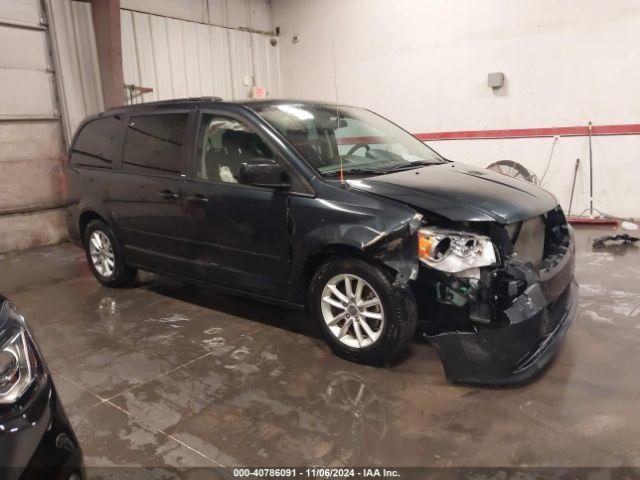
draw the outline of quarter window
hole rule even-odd
[[[178,176],[182,177],[186,175],[188,168],[182,151],[188,114],[162,114],[130,117],[125,142],[123,160],[123,170],[151,175]]]
[[[214,114],[205,114],[201,117],[196,154],[196,178],[203,180],[230,183],[240,183],[239,174],[242,164],[261,158],[274,159],[274,154],[257,133],[253,131],[246,125],[234,119]]]
[[[74,144],[71,154],[71,164],[75,166],[80,166],[104,169],[110,169],[117,158],[120,145],[119,138],[122,126],[121,116],[111,116],[91,121],[82,128]]]

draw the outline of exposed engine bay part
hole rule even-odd
[[[544,219],[541,215],[523,222],[518,222],[516,229],[511,238],[514,249],[514,255],[520,260],[524,262],[531,262],[535,267],[539,267],[542,261],[544,252],[544,242],[545,230]]]
[[[640,238],[638,237],[631,236],[627,234],[618,234],[616,235],[612,235],[602,236],[594,239],[592,245],[594,249],[604,248],[605,247],[615,245],[622,245],[626,246],[633,245],[640,240]],[[615,243],[620,242],[622,243]]]

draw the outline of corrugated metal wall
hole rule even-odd
[[[269,3],[264,0],[121,0],[121,20],[124,84],[153,89],[151,93],[135,94],[133,103],[182,97],[215,96],[235,100],[248,98],[253,85],[266,88],[268,97],[277,98],[280,94],[279,47],[271,44],[271,12]],[[60,94],[66,135],[68,141],[83,117],[103,110],[103,103],[90,3],[65,0],[45,0],[50,4],[57,58],[62,74]],[[130,104],[130,91],[123,88],[123,95]]]
[[[121,7],[125,9],[150,13],[162,16],[232,28],[250,28],[260,31],[272,31],[271,0],[121,0]]]
[[[48,44],[47,27],[39,0],[1,0],[0,5],[0,252],[55,242],[67,236],[61,211],[60,166],[63,144],[55,90],[54,75]]]
[[[279,97],[278,47],[270,44],[270,36],[196,22],[122,9],[121,18],[123,49],[123,63],[125,84],[154,89],[151,93],[146,93],[133,97],[133,103],[171,98],[205,96],[217,96],[227,99],[247,99],[253,85],[265,88],[269,97]]]

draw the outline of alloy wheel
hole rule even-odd
[[[90,256],[95,269],[102,277],[109,277],[114,273],[115,267],[115,257],[113,252],[113,248],[109,239],[106,234],[99,230],[96,230],[90,234],[89,248]]]
[[[381,300],[378,294],[369,283],[359,276],[351,274],[339,274],[329,280],[323,290],[321,300],[321,310],[325,323],[332,334],[342,343],[352,348],[361,349],[373,345],[380,337],[383,331],[385,319]]]

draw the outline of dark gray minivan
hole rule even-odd
[[[572,232],[555,197],[539,187],[489,171],[449,161],[393,123],[366,109],[315,102],[278,100],[234,103],[209,98],[166,101],[116,108],[88,118],[80,126],[69,151],[67,221],[71,238],[85,249],[89,265],[99,282],[112,287],[130,284],[139,268],[214,287],[253,298],[307,310],[334,353],[363,363],[386,364],[398,357],[407,347],[417,327],[436,349],[451,381],[498,384],[522,381],[539,372],[552,356],[575,314],[578,290],[574,280],[574,246]]]

